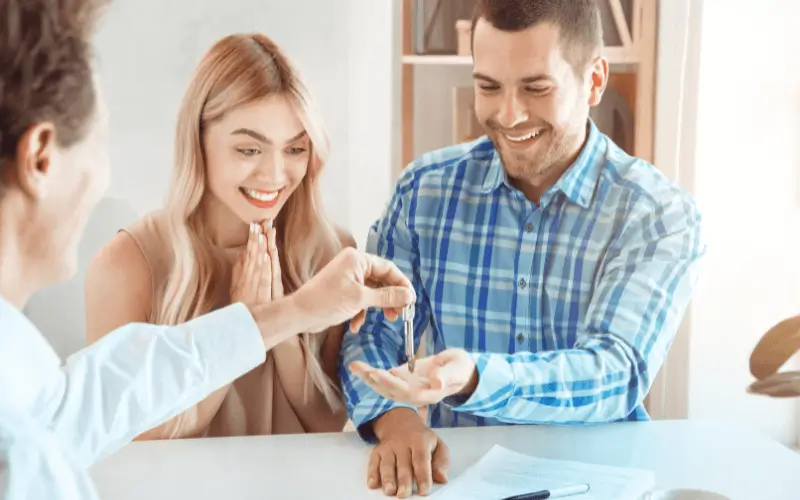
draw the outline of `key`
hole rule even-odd
[[[413,373],[415,365],[415,354],[414,345],[415,347],[413,325],[415,310],[414,304],[412,303],[403,309],[402,316],[404,324],[405,344],[406,354],[408,361],[408,367],[410,372]]]

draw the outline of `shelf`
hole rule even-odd
[[[402,63],[409,65],[443,65],[447,66],[454,65],[472,65],[473,60],[471,56],[448,55],[422,55],[412,54],[402,56]],[[611,65],[635,65],[637,60],[636,55],[633,51],[622,47],[606,47],[604,52],[606,57]]]
[[[418,65],[472,65],[472,56],[444,55],[403,55],[402,60],[403,64]]]

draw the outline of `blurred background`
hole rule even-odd
[[[600,0],[613,78],[603,102],[592,114],[600,127],[630,153],[645,158],[695,196],[704,215],[709,250],[699,287],[667,362],[647,399],[653,418],[697,418],[735,421],[760,429],[788,446],[799,447],[800,402],[747,395],[749,354],[762,334],[781,319],[800,313],[800,75],[798,70],[800,3],[781,0],[738,2],[715,0]],[[216,39],[234,32],[259,31],[273,38],[298,65],[323,115],[332,141],[332,155],[322,182],[325,205],[335,222],[349,229],[363,249],[370,224],[380,216],[402,167],[420,153],[480,135],[472,118],[471,62],[464,23],[472,9],[470,0],[173,0],[112,3],[96,42],[102,84],[111,114],[112,183],[108,196],[94,214],[81,248],[81,272],[74,280],[39,293],[25,310],[43,331],[60,333],[50,339],[63,357],[84,345],[83,282],[87,261],[121,228],[162,204],[171,170],[174,127],[179,103],[196,63]],[[797,369],[795,358],[786,369]]]

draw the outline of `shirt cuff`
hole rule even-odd
[[[470,353],[475,363],[478,374],[478,383],[474,392],[470,395],[456,395],[445,398],[442,402],[457,412],[463,412],[485,417],[494,417],[506,405],[516,390],[516,380],[510,363],[506,360],[504,355],[495,353]]]
[[[208,379],[207,388],[222,387],[250,371],[264,362],[266,358],[266,350],[261,332],[251,313],[243,303],[235,303],[196,318],[186,323],[181,330],[190,333],[199,355],[196,359],[205,362]]]
[[[383,404],[380,409],[374,412],[360,423],[354,422],[357,431],[362,440],[369,444],[377,444],[378,440],[374,430],[374,422],[381,416],[391,410],[398,408],[408,408],[418,413],[418,408],[412,405],[392,401],[384,399]]]

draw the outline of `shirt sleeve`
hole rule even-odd
[[[86,470],[79,469],[63,454],[60,446],[51,439],[50,435],[42,432],[40,426],[32,426],[29,421],[17,415],[12,415],[0,407],[0,500],[20,500],[37,499],[60,500],[92,500],[97,498],[96,491]]]
[[[588,422],[606,422],[628,418],[643,401],[666,356],[692,295],[698,276],[698,267],[705,250],[701,234],[700,217],[692,200],[678,196],[660,208],[641,210],[624,225],[609,255],[590,302],[582,331],[578,332],[576,344],[571,349],[533,353],[527,352],[509,355],[493,353],[473,353],[479,376],[478,386],[470,397],[448,397],[444,402],[457,411],[495,418],[510,423],[543,423],[566,424]]]
[[[48,382],[35,414],[62,442],[65,449],[73,453],[73,461],[87,468],[143,433],[195,405],[209,394],[264,362],[266,353],[260,331],[249,311],[243,304],[237,303],[174,327],[135,323],[121,327],[68,358],[61,371]]]
[[[375,419],[393,408],[404,407],[419,410],[411,405],[395,402],[383,397],[373,390],[360,378],[351,374],[347,366],[354,361],[361,361],[376,368],[389,369],[407,362],[402,320],[390,323],[379,309],[369,309],[364,325],[357,334],[347,333],[343,339],[339,372],[349,416],[362,438],[371,443],[377,441],[371,425]],[[414,336],[414,352],[418,347],[422,334],[430,323],[430,309],[419,279],[419,261],[415,241],[407,225],[407,211],[402,199],[402,194],[410,188],[401,180],[381,219],[371,227],[366,251],[392,261],[409,279],[415,289],[417,300],[415,305]]]

